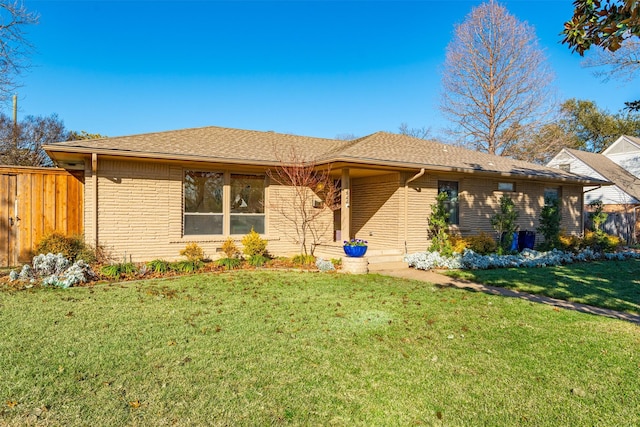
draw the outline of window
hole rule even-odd
[[[553,200],[558,201],[559,199],[559,188],[545,188],[544,191],[544,200],[545,206],[547,206],[551,204]]]
[[[214,172],[202,172],[186,171],[184,179],[184,235],[223,234],[223,174]]]
[[[211,235],[248,234],[252,229],[261,234],[265,234],[265,211],[264,207],[265,191],[265,176],[258,175],[233,174],[218,172],[186,171],[184,177],[183,235]]]
[[[515,190],[515,186],[513,182],[499,182],[498,185],[498,191],[503,191],[512,192]]]
[[[265,188],[265,176],[251,175],[231,174],[230,221],[230,234],[246,234],[250,232],[252,228],[260,234],[264,234],[265,230],[264,200]]]
[[[458,182],[452,181],[438,181],[438,192],[440,193],[445,192],[448,196],[445,202],[445,206],[449,214],[449,224],[459,224],[459,209],[458,186]]]

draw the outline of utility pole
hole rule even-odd
[[[18,146],[18,135],[17,114],[17,94],[14,94],[12,98],[13,102],[13,144],[16,150],[17,150]]]

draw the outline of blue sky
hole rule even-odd
[[[332,138],[340,134],[366,135],[379,130],[396,131],[402,121],[413,127],[430,126],[436,137],[446,123],[438,111],[441,65],[455,26],[481,1],[334,1],[171,1],[25,0],[25,5],[40,14],[40,25],[30,28],[28,36],[38,51],[31,57],[33,68],[21,78],[24,86],[18,90],[20,116],[58,114],[68,129],[115,136],[212,125]],[[514,0],[501,2],[519,19],[533,25],[556,76],[555,85],[561,100],[573,97],[590,100],[615,113],[628,101],[639,97],[638,84],[602,83],[580,64],[581,58],[559,42],[563,23],[572,15],[572,1],[543,1]]]

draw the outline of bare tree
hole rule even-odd
[[[402,122],[398,128],[398,132],[402,135],[410,136],[415,138],[428,140],[431,139],[431,129],[424,126],[419,128],[409,128],[408,123]]]
[[[491,0],[473,9],[462,24],[456,26],[453,40],[448,44],[442,77],[443,93],[441,99],[441,110],[455,125],[451,132],[458,142],[476,150],[506,156],[509,148],[535,132],[547,119],[554,106],[551,94],[552,73],[547,65],[545,56],[539,47],[534,28],[524,22],[519,21],[497,2]]]
[[[333,217],[326,214],[339,208],[338,189],[330,175],[330,169],[319,169],[314,162],[305,160],[292,147],[286,158],[279,156],[280,165],[267,171],[269,178],[284,187],[274,197],[275,201],[272,206],[291,226],[294,240],[300,247],[300,253],[306,255],[313,255],[316,246],[322,242],[327,230],[333,225]]]
[[[359,138],[358,136],[352,133],[340,133],[342,134],[337,134],[335,138],[337,140],[349,141],[354,140]]]
[[[52,162],[42,148],[42,145],[67,140],[68,134],[62,121],[55,114],[50,116],[27,116],[16,124],[6,115],[0,113],[0,164],[28,166],[51,166]]]
[[[26,26],[38,23],[38,15],[27,10],[21,1],[1,0],[0,3],[0,100],[4,101],[9,98],[12,92],[18,85],[16,78],[28,65],[27,58],[32,49],[31,45],[27,40],[25,36],[25,28]]]

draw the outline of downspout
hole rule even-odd
[[[91,157],[92,187],[92,203],[93,209],[91,221],[92,225],[93,233],[92,239],[95,248],[99,247],[98,234],[98,177],[97,173],[98,167],[98,157],[97,153],[92,153]]]
[[[406,181],[405,182],[404,212],[405,216],[404,221],[404,246],[405,254],[407,253],[408,225],[408,184],[413,181],[421,177],[425,174],[425,168],[421,168],[420,172],[415,175]]]

